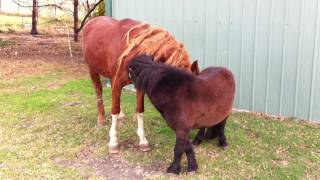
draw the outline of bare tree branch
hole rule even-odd
[[[98,5],[102,2],[104,1],[102,0],[100,0],[95,4],[94,5],[87,13],[83,19],[80,26],[77,30],[77,33],[81,31],[85,24],[88,18]]]
[[[42,7],[46,7],[57,8],[69,14],[70,15],[74,14],[73,13],[73,12],[74,11],[63,8],[63,4],[67,3],[65,2],[67,1],[62,1],[62,2],[54,4],[55,3],[51,4],[43,4],[39,5],[39,4],[36,6],[37,8]],[[23,2],[23,1],[12,0],[14,3],[21,7],[31,8],[34,6],[30,5],[29,5],[28,1]]]

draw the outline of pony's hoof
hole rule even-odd
[[[140,151],[145,152],[151,151],[151,148],[149,144],[140,144],[139,147]]]
[[[223,148],[221,149],[225,150],[229,148],[229,145],[227,144],[221,147]]]
[[[228,149],[229,146],[228,143],[224,142],[225,143],[219,143],[219,146],[224,150]]]
[[[172,165],[167,169],[167,173],[171,173],[179,175],[177,174],[179,174],[181,170],[180,166]]]
[[[192,164],[194,165],[188,165],[187,171],[190,173],[195,172],[197,171],[198,167],[198,165],[196,164]]]
[[[119,145],[115,145],[117,146],[109,146],[109,148],[108,152],[111,154],[116,154],[120,152],[120,148]]]
[[[194,139],[192,142],[193,145],[200,145],[201,144],[201,140],[198,139]]]

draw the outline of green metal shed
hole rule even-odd
[[[237,83],[236,108],[276,115],[308,119],[320,122],[320,67],[319,46],[320,4],[319,0],[160,0],[106,0],[107,13],[117,19],[131,18],[150,23],[154,25],[163,27],[176,36],[176,38],[185,44],[192,59],[199,59],[202,68],[209,66],[225,66],[232,70],[236,78]]]

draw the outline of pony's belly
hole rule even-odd
[[[223,121],[230,113],[232,108],[225,108],[227,109],[222,109],[216,110],[209,112],[211,111],[205,111],[199,112],[199,113],[195,118],[195,124],[194,128],[204,128],[211,127]]]

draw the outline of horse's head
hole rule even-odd
[[[191,72],[195,75],[199,75],[200,71],[198,64],[198,60],[196,60],[191,64],[190,68]]]

